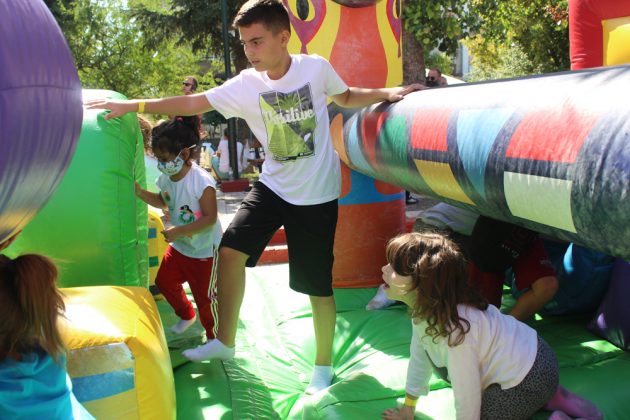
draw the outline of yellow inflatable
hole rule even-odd
[[[160,318],[154,301],[148,289],[137,287],[93,286],[61,289],[65,296],[66,318],[62,330],[69,350],[67,361],[75,395],[90,413],[98,419],[175,419],[176,414],[174,380],[167,346]]]
[[[148,214],[148,254],[149,276],[149,283],[151,286],[155,284],[155,279],[168,244],[164,239],[164,237],[159,233],[164,230],[164,225],[156,208],[149,207]]]

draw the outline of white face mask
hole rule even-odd
[[[186,149],[182,149],[175,159],[166,162],[158,161],[157,166],[158,170],[159,170],[163,173],[168,176],[172,176],[178,174],[182,169],[185,162],[183,158],[181,157],[181,153]],[[197,146],[193,145],[187,149],[193,149]]]

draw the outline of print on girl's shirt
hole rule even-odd
[[[192,211],[188,205],[183,205],[179,210],[179,216],[178,214],[179,219],[182,223],[183,224],[189,224],[195,221],[196,220],[196,216],[194,212]]]
[[[273,91],[261,93],[259,97],[259,102],[269,141],[268,146],[274,160],[281,162],[291,161],[302,158],[314,156],[315,144],[314,134],[317,123],[314,109],[310,84],[307,83],[302,87],[292,92],[284,93]]]

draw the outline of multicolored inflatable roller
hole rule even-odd
[[[335,145],[343,161],[352,168],[372,177],[499,219],[515,223],[559,239],[577,243],[625,259],[630,258],[630,88],[630,66],[620,66],[485,83],[450,86],[413,93],[398,103],[377,105],[355,112],[331,108],[331,128]]]

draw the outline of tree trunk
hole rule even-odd
[[[425,67],[423,47],[414,34],[405,30],[403,25],[402,39],[403,45],[403,84],[406,85],[413,83],[425,83]]]

